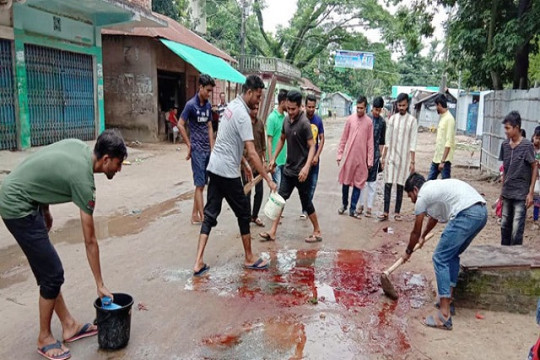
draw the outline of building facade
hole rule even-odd
[[[136,26],[165,26],[164,22],[152,15],[149,9],[151,5],[150,0],[86,0],[82,2],[75,0],[6,0],[0,4],[0,150],[11,149],[21,149],[48,144],[65,138],[94,139],[104,128],[103,60],[101,38],[101,28],[105,26],[119,26],[127,29]]]

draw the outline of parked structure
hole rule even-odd
[[[103,34],[105,110],[107,126],[120,128],[126,139],[154,142],[160,139],[165,130],[166,112],[175,106],[182,109],[187,101],[198,91],[198,76],[202,73],[206,73],[218,80],[213,92],[212,103],[217,105],[220,92],[225,92],[231,100],[230,83],[243,83],[246,78],[230,65],[237,62],[230,56],[172,19],[160,14],[153,14],[169,26],[162,28],[138,28],[130,32],[104,29]]]
[[[47,0],[9,0],[0,2],[0,149],[24,149],[32,146],[45,145],[69,137],[90,140],[95,138],[105,127],[103,88],[103,68],[101,36],[101,28],[107,26],[119,26],[126,29],[138,26],[163,26],[167,24],[150,12],[151,0]]]
[[[345,117],[351,114],[354,102],[352,98],[348,95],[341,92],[327,93],[321,101],[321,110],[320,114],[324,116],[325,115],[332,116]],[[324,112],[321,111],[324,110]]]
[[[493,91],[489,90],[488,91],[474,92],[461,92],[458,100],[456,122],[457,129],[470,136],[481,137],[483,132],[485,96]]]
[[[439,93],[437,92],[426,94],[426,91],[421,91],[417,90],[414,94],[411,103],[411,114],[417,118],[419,127],[420,126],[433,129],[437,128],[440,117],[436,110],[435,99]],[[448,90],[445,94],[447,99],[448,108],[455,119],[456,113],[456,108],[457,100]]]

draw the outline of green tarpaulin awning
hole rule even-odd
[[[160,39],[163,44],[187,62],[191,64],[202,73],[207,74],[218,79],[239,83],[244,83],[247,78],[222,59],[183,44],[165,39]]]

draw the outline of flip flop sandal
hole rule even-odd
[[[382,222],[383,221],[387,221],[388,219],[388,214],[382,214],[378,216],[377,219]]]
[[[362,214],[364,210],[364,206],[361,206],[357,212],[355,212],[359,215],[360,215]]]
[[[57,343],[50,344],[37,349],[38,354],[50,360],[65,360],[71,358],[71,355],[69,350],[62,353],[54,356],[45,354],[49,351],[55,349],[62,349],[62,343],[59,341],[55,342]]]
[[[89,330],[92,325],[91,323],[87,323],[82,326],[82,327],[77,333],[70,338],[69,339],[65,339],[64,342],[69,343],[88,337],[96,335],[98,333],[98,329],[90,330]]]
[[[359,220],[361,220],[362,217],[361,216],[359,213],[355,212],[356,213],[351,213],[348,215]]]
[[[439,325],[433,316],[434,315],[429,315],[424,321],[423,323],[425,326],[444,330],[452,330],[453,326],[452,322],[452,318],[450,316],[447,321],[439,310],[437,316],[440,323]]]
[[[204,264],[202,268],[199,270],[194,272],[193,275],[195,277],[199,277],[203,275],[207,272],[209,271],[210,267],[206,264]]]
[[[346,209],[344,206],[340,207],[338,210],[338,214],[341,215],[345,213]]]
[[[367,218],[371,218],[372,217],[372,213],[371,210],[366,210],[365,214],[363,215]]]
[[[260,238],[261,237],[260,241],[263,242],[271,241],[275,241],[276,239],[271,237],[267,232],[262,232],[264,233],[259,233]]]
[[[403,216],[399,214],[395,214],[397,215],[394,215],[394,220],[397,221],[403,221]]]
[[[264,227],[265,225],[260,218],[255,218],[257,219],[253,219],[250,221],[256,224],[256,225],[260,227]]]
[[[305,242],[308,243],[314,243],[321,242],[323,240],[322,236],[318,235],[310,235],[309,237],[305,238]]]
[[[268,268],[268,263],[261,265],[264,261],[262,258],[260,258],[252,264],[250,265],[245,265],[243,266],[247,269],[254,270],[264,270]]]

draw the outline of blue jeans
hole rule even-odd
[[[284,165],[277,165],[275,169],[274,173],[272,173],[272,177],[273,181],[277,184],[277,188],[279,189]]]
[[[309,197],[311,202],[312,202],[316,188],[318,179],[319,169],[319,163],[317,166],[313,166],[310,171],[307,181],[311,182],[310,183]],[[303,208],[302,211],[303,213],[307,213],[306,209]]]
[[[522,245],[524,229],[525,228],[526,212],[525,200],[507,199],[503,197],[502,217],[501,226],[501,245]]]
[[[361,189],[353,186],[353,189],[351,197],[351,204],[349,209],[349,213],[350,215],[354,215],[358,201],[360,197],[361,191]],[[348,205],[349,189],[350,185],[342,185],[342,197],[343,209],[347,209]]]
[[[487,210],[485,204],[476,204],[456,214],[458,215],[448,223],[443,232],[432,258],[434,266],[437,284],[438,296],[442,298],[451,298],[451,288],[456,286],[460,265],[460,254],[464,252],[475,237],[484,227],[487,221]]]
[[[440,172],[438,168],[439,164],[437,163],[432,162],[428,176],[429,177],[425,180],[433,180],[437,179],[438,175],[441,174],[441,178],[443,179],[447,179],[451,178],[451,162],[446,161],[442,170]]]

